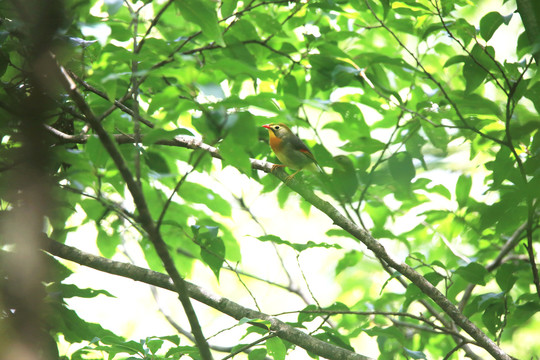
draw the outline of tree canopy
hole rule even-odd
[[[540,171],[540,5],[533,0],[470,1],[466,0],[218,0],[53,0],[15,0],[0,3],[0,172],[0,308],[0,348],[7,359],[275,359],[503,359],[540,357],[540,281],[538,276]],[[104,296],[130,307],[120,288],[108,288],[104,283],[119,276],[127,285],[136,282],[153,286],[153,294],[175,294],[174,313],[157,305],[157,314],[133,313],[130,324],[152,315],[167,319],[168,329],[149,329],[142,339],[110,329],[74,302],[78,297],[94,308]],[[316,174],[303,171],[290,181],[269,146],[266,123],[285,123],[308,144],[323,172]],[[83,268],[92,268],[105,286],[91,288],[72,280]]]

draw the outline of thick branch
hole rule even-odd
[[[404,263],[399,263],[389,256],[384,247],[372,237],[370,233],[361,228],[344,216],[328,202],[321,199],[309,189],[303,186],[296,181],[292,181],[288,185],[306,200],[333,220],[335,224],[349,233],[365,245],[380,259],[407,278],[417,286],[439,306],[446,313],[482,347],[488,351],[496,359],[510,360],[511,358],[504,352],[484,333],[466,317],[462,314],[456,306],[452,303],[434,286],[421,275],[408,265]],[[194,149],[198,148],[209,151],[216,158],[220,157],[217,149],[189,136],[178,136],[173,140],[162,141],[157,143]],[[271,173],[273,164],[262,160],[251,159],[252,168]],[[135,140],[127,136],[114,136],[117,141],[133,142]],[[287,175],[276,171],[274,174],[284,182]]]
[[[185,282],[178,272],[172,259],[167,249],[166,245],[154,223],[147,205],[141,186],[136,182],[123,157],[108,133],[102,126],[80,93],[78,92],[75,84],[64,69],[58,66],[52,56],[49,59],[51,67],[52,78],[57,78],[70,96],[98,136],[101,142],[113,160],[132,196],[135,204],[140,215],[140,223],[147,233],[150,240],[153,244],[167,272],[171,277],[174,283],[181,302],[190,324],[192,332],[195,337],[201,356],[202,360],[211,360],[212,356],[209,347],[203,334],[195,312],[187,294]]]
[[[350,351],[332,344],[330,344],[306,334],[298,329],[284,323],[276,318],[260,312],[246,308],[234,302],[206,290],[185,280],[186,295],[238,320],[245,318],[268,320],[271,324],[271,331],[281,338],[297,345],[308,351],[331,360],[367,360],[371,358]],[[121,276],[172,291],[177,291],[176,287],[169,276],[130,264],[115,261],[83,252],[75,248],[60,243],[50,239],[45,239],[44,249],[51,254],[103,272]]]
[[[364,230],[352,222],[336,210],[331,204],[315,195],[311,190],[301,186],[296,182],[292,182],[288,185],[306,200],[324,213],[334,221],[334,223],[349,233],[369,248],[377,257],[385,262],[391,267],[399,272],[417,286],[449,315],[454,321],[496,359],[510,360],[511,358],[503,351],[484,333],[466,317],[462,314],[456,306],[451,302],[434,286],[424,277],[408,265],[404,263],[399,263],[389,256],[384,247],[372,237],[370,233]],[[284,181],[286,176],[281,174],[276,174],[280,179]],[[251,164],[256,168],[256,164]]]

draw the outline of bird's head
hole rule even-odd
[[[275,135],[276,137],[281,138],[287,135],[292,133],[292,132],[289,128],[289,127],[282,123],[269,123],[271,124],[266,124],[262,126],[267,129]]]

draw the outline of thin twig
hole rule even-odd
[[[446,32],[450,38],[459,44],[459,45],[475,63],[478,66],[488,74],[495,82],[500,89],[508,96],[508,92],[491,71],[490,71],[472,54],[460,40],[456,38],[452,32],[451,32],[443,18],[441,9],[439,5],[439,0],[429,0],[434,7],[441,23]],[[510,83],[504,71],[498,63],[484,47],[478,43],[476,38],[474,36],[475,42],[478,46],[482,47],[485,53],[486,53],[499,69],[508,87],[510,87]]]
[[[145,33],[142,37],[140,41],[137,46],[134,47],[134,53],[136,54],[140,53],[145,42],[151,31],[158,23],[162,16],[168,8],[174,1],[175,0],[169,0],[158,12],[154,17],[148,28],[147,28]]]
[[[151,122],[134,113],[132,109],[131,109],[122,103],[132,96],[130,91],[128,96],[119,100],[114,100],[112,109],[117,108],[135,118],[137,115],[137,119],[148,127],[153,128],[155,125]],[[91,92],[97,95],[106,100],[110,100],[107,94],[91,85],[79,77],[71,71],[67,70],[68,73],[72,79],[73,79],[86,90]],[[113,111],[108,111],[105,113],[109,113]],[[101,118],[107,117],[102,115]]]
[[[270,338],[277,336],[276,334],[272,333],[261,338],[243,346],[239,348],[235,351],[221,359],[221,360],[225,360],[233,358],[236,355],[241,352],[244,352],[254,346]]]
[[[266,314],[244,307],[230,300],[208,291],[198,286],[186,281],[186,295],[194,299],[238,320],[245,318],[262,320],[270,322],[270,330],[281,338],[305,349],[310,352],[331,360],[371,360],[371,358],[355,353],[333,344],[322,341],[307,334],[300,330]],[[176,286],[167,275],[132,265],[85,253],[73,247],[65,245],[44,237],[43,249],[51,254],[98,270],[169,290],[176,291]],[[265,326],[256,322],[249,322],[255,326]]]
[[[522,161],[513,144],[513,138],[510,126],[510,122],[512,118],[515,108],[515,102],[513,99],[513,95],[515,92],[526,71],[526,69],[520,74],[520,78],[513,85],[508,96],[506,107],[505,132],[508,145],[517,165],[521,179],[521,186],[524,189],[528,189],[529,182],[527,172]],[[535,286],[538,297],[540,298],[540,279],[535,259],[533,244],[533,229],[535,202],[530,191],[524,191],[527,208],[527,225],[526,229],[527,239],[527,243],[526,247],[529,257],[529,261],[533,278],[533,282]]]
[[[98,136],[101,142],[113,160],[117,168],[133,198],[135,204],[140,215],[140,223],[147,233],[150,240],[153,244],[165,268],[173,280],[180,300],[190,323],[192,331],[197,341],[196,342],[203,360],[211,360],[212,356],[201,327],[186,290],[186,284],[184,279],[180,275],[167,249],[167,247],[159,232],[156,228],[145,199],[142,189],[135,180],[124,159],[113,140],[93,113],[91,109],[77,89],[76,85],[65,70],[57,64],[55,60],[51,56],[48,60],[52,73],[48,75],[52,78],[57,78],[76,105],[86,118],[87,121]]]
[[[189,171],[185,173],[177,183],[164,205],[158,219],[156,223],[156,228],[159,230],[163,222],[164,217],[172,200],[174,196],[178,191],[189,175],[194,172],[205,154],[204,152],[201,152],[198,157],[195,161],[192,167]],[[193,155],[194,153],[190,154]]]
[[[500,145],[509,146],[506,142],[484,133],[471,125],[470,125],[461,112],[455,101],[450,96],[446,90],[439,81],[435,79],[433,75],[426,69],[415,54],[409,50],[392,29],[389,28],[378,16],[372,8],[368,0],[364,0],[364,2],[374,17],[386,31],[388,31],[398,44],[403,49],[414,59],[416,64],[428,78],[432,82],[438,87],[443,95],[447,100],[455,112],[460,121],[470,130],[479,135],[485,138],[493,141]]]
[[[509,252],[513,250],[517,244],[521,241],[523,233],[527,227],[528,222],[525,222],[514,231],[514,232],[508,239],[501,249],[499,253],[495,259],[491,263],[486,266],[486,270],[489,272],[493,271],[503,263],[503,260]],[[469,284],[465,290],[457,307],[462,311],[465,307],[469,299],[476,284]]]

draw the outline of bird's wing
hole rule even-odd
[[[303,153],[304,154],[314,162],[317,163],[316,159],[312,153],[304,143],[295,135],[294,135],[291,142],[295,150],[297,150]]]

